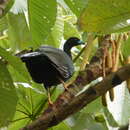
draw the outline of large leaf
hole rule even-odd
[[[0,126],[7,125],[13,116],[15,111],[16,111],[17,97],[16,92],[14,87],[13,82],[9,73],[7,69],[5,64],[4,63],[0,62]]]
[[[9,23],[9,36],[11,44],[11,48],[15,49],[16,51],[16,47],[18,49],[21,49],[31,46],[31,36],[26,22],[25,17],[23,13],[15,14],[9,13],[8,17]]]
[[[0,38],[5,37],[7,38],[2,39],[2,42],[0,42],[0,47],[7,49],[11,48],[10,47],[9,41],[8,40],[7,35],[3,35],[5,36],[1,36]]]
[[[4,58],[9,64],[23,76],[25,81],[29,82],[30,80],[29,74],[28,74],[26,69],[21,60],[15,56],[13,56],[8,52],[4,49],[0,47],[0,56]]]
[[[74,37],[72,36],[79,37],[80,39],[80,34],[77,29],[76,26],[75,26],[71,23],[67,21],[65,21],[64,24],[64,38],[67,39],[70,37]]]
[[[8,130],[18,130],[24,126],[25,126],[29,123],[27,122],[30,122],[30,119],[26,117],[21,113],[16,113],[15,116],[16,120],[13,120],[11,124],[9,125]]]
[[[107,107],[103,107],[103,110],[106,120],[109,125],[109,126],[114,127],[118,127],[118,124],[115,120],[112,114],[108,109]]]
[[[7,17],[2,17],[0,20],[0,32],[3,32],[6,28],[7,30],[8,26]]]
[[[85,129],[92,130],[108,130],[106,126],[106,123],[105,122],[101,123],[100,124],[95,121],[93,117],[93,114],[90,114],[82,112],[80,114],[75,121],[75,125],[72,125],[74,126],[70,129],[73,130],[87,130]]]
[[[55,47],[59,47],[60,44],[63,36],[64,26],[64,20],[62,19],[63,13],[62,8],[58,6],[57,13],[56,21],[54,26],[53,26],[52,30],[49,34],[48,38],[45,40],[45,44],[50,45]]]
[[[107,33],[118,32],[125,31],[129,31],[130,29],[130,24],[128,21],[130,18],[130,1],[128,0],[108,0],[99,0],[101,1],[93,0],[88,0],[88,3],[86,7],[82,13],[79,20],[79,25],[82,30],[89,32]]]
[[[87,3],[87,0],[64,0],[69,7],[76,16],[79,17],[81,12]]]
[[[52,28],[55,22],[56,18],[57,9],[57,5],[56,0],[29,0],[28,3],[29,17],[30,29],[32,34],[33,42],[36,43],[32,46],[37,46],[44,43],[41,43],[45,40],[51,31]]]
[[[27,11],[27,0],[15,0],[15,1],[12,8],[11,8],[10,12],[14,13],[15,14],[22,13]]]
[[[87,105],[88,106],[84,108],[83,111],[83,112],[88,113],[96,113],[100,112],[103,106],[102,106],[101,102],[101,98],[99,98],[97,99],[91,103]]]
[[[36,116],[34,112],[36,109],[36,108],[39,109],[39,105],[44,103],[45,105],[46,101],[46,95],[42,93],[39,93],[33,89],[32,90],[31,85],[29,89],[29,85],[28,85],[24,83],[20,83],[16,85],[18,86],[17,91],[19,97],[19,101],[17,106],[17,110],[10,126],[9,125],[9,130],[17,130],[26,125],[31,121],[35,119],[38,114]],[[42,106],[41,110],[43,108]]]
[[[35,83],[30,86],[29,84],[23,83],[17,83],[17,91],[19,98],[19,102],[17,106],[17,110],[13,119],[13,121],[11,125],[9,126],[9,130],[13,130],[21,128],[23,126],[24,126],[33,120],[34,120],[44,111],[47,106],[48,102],[47,96],[45,92],[44,90],[43,92],[43,86],[36,84]],[[58,96],[61,91],[60,89],[56,89],[54,88],[51,92],[52,97],[51,97],[53,101]],[[63,125],[59,125],[59,126],[55,128],[63,128]],[[40,86],[42,90],[39,90],[39,88]],[[66,130],[68,130],[67,128]]]

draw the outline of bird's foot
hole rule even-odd
[[[49,98],[48,100],[48,105],[51,106],[53,105],[53,103]]]
[[[68,86],[69,85],[64,83],[63,86],[67,92],[68,90],[69,92]]]

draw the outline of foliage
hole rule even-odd
[[[130,27],[130,23],[126,20],[130,19],[130,16],[128,12],[130,11],[129,5],[130,7],[130,2],[127,0],[121,0],[120,2],[117,0],[112,1],[104,0],[99,1],[93,0],[88,0],[88,4],[87,6],[81,14],[79,21],[79,24],[82,29],[88,32],[93,32],[104,33],[109,34],[107,33],[120,32],[129,31]]]
[[[12,0],[9,4],[8,2],[4,4],[5,8],[3,8],[4,12],[1,17],[0,22],[0,127],[8,127],[8,130],[16,130],[24,126],[37,118],[43,111],[47,106],[47,99],[46,92],[42,85],[37,84],[32,81],[30,76],[27,71],[25,65],[14,55],[19,51],[31,48],[35,49],[41,45],[47,44],[58,48],[63,46],[63,41],[72,36],[75,36],[87,40],[89,32],[96,37],[94,44],[91,48],[93,50],[90,55],[91,58],[98,47],[98,37],[99,37],[105,34],[111,34],[115,39],[121,34],[125,37],[122,41],[122,47],[121,49],[123,60],[126,60],[130,54],[130,45],[129,43],[130,39],[129,35],[130,25],[130,13],[130,0],[114,0],[99,0],[101,1],[93,0],[45,0],[23,0],[15,0],[14,5]],[[106,130],[110,127],[119,127],[119,125],[123,125],[128,123],[128,119],[129,109],[125,109],[125,115],[123,115],[123,110],[119,114],[121,115],[120,119],[115,119],[115,115],[110,111],[105,112],[99,98],[96,101],[90,104],[78,113],[77,113],[54,128],[50,128],[50,130],[56,130],[60,129],[67,130],[75,129],[80,130],[87,129],[94,130],[92,129]],[[52,93],[53,101],[63,91],[61,86],[52,89]],[[75,64],[76,71],[78,71],[82,60],[82,56],[80,56]],[[124,107],[128,107],[130,103],[125,100],[125,103],[120,101],[121,107],[124,111]],[[81,49],[80,47],[73,50],[73,56],[77,55]],[[126,116],[124,124],[119,123],[123,117]],[[22,4],[17,4],[20,2]]]

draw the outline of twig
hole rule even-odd
[[[82,61],[80,69],[81,71],[85,69],[86,65],[87,63],[88,65],[88,59],[90,55],[92,48],[93,44],[92,43],[94,39],[94,38],[93,34],[89,34],[88,37],[87,43],[84,50],[83,61]]]
[[[114,72],[118,69],[119,57],[120,53],[121,43],[122,36],[121,33],[118,37],[116,44],[117,43],[116,47],[115,60],[115,61],[113,65],[114,65],[112,69],[113,73]]]
[[[78,54],[73,60],[74,64],[77,60],[81,55],[84,51],[85,49],[85,47],[82,48],[82,49]]]
[[[8,35],[2,35],[4,36],[0,36],[0,40],[8,38]]]

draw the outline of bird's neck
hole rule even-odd
[[[63,52],[66,52],[68,56],[72,59],[71,50],[72,46],[71,46],[68,44],[64,44],[63,50],[65,51]]]

